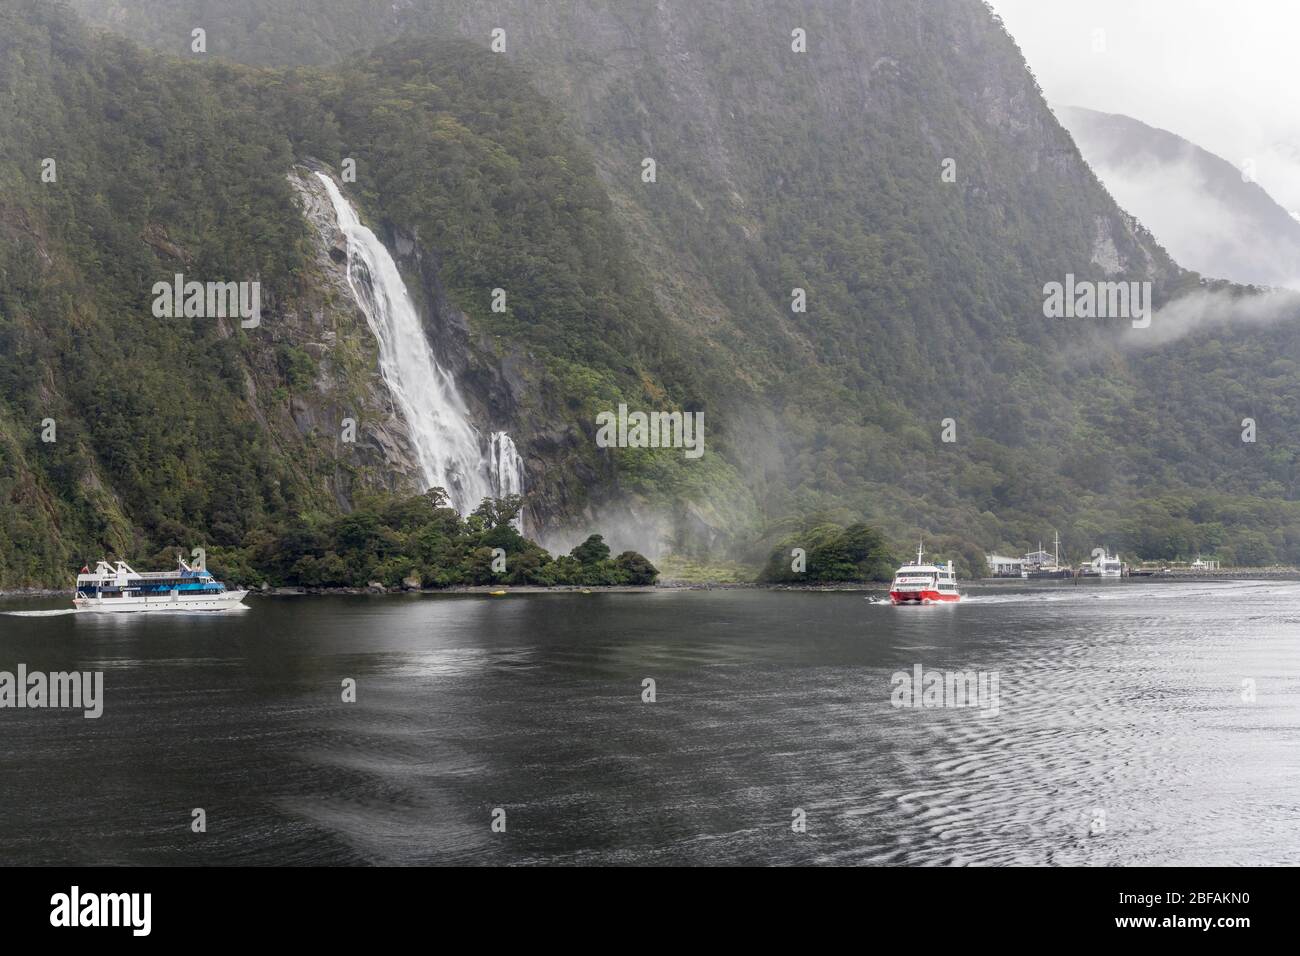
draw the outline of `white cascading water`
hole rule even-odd
[[[483,498],[522,493],[523,463],[512,441],[506,432],[493,432],[486,455],[451,375],[439,365],[426,338],[421,320],[393,258],[378,237],[358,219],[356,212],[330,176],[317,172],[329,195],[348,250],[347,276],[350,288],[378,342],[381,374],[405,417],[426,487],[440,486],[448,492],[452,505],[463,515],[477,507]]]
[[[509,495],[522,495],[523,461],[508,433],[501,431],[492,433],[489,445],[489,455],[490,459],[489,472],[495,496],[499,498]],[[520,532],[525,531],[522,510],[513,523]]]

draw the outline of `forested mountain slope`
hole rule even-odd
[[[409,284],[422,302],[431,335],[471,389],[482,430],[511,426],[528,448],[538,513],[581,515],[612,468],[565,420],[589,415],[584,406],[655,388],[666,402],[676,400],[674,349],[614,225],[599,181],[556,117],[507,63],[483,59],[463,44],[427,42],[409,49],[400,72],[390,56],[354,63],[341,72],[286,75],[230,65],[181,63],[113,38],[91,39],[65,10],[27,3],[0,8],[0,85],[8,107],[0,118],[0,433],[0,584],[41,583],[97,553],[138,554],[194,542],[229,548],[304,514],[329,515],[373,491],[418,491],[405,429],[379,376],[375,343],[339,269],[303,215],[304,162],[342,164],[343,140],[369,177],[351,193],[405,253]],[[151,290],[177,273],[218,282],[260,281],[262,323],[246,329],[238,319],[157,318]],[[448,296],[464,291],[466,302],[504,281],[517,303],[496,330],[470,330]],[[719,456],[692,479],[728,481]],[[358,422],[355,446],[340,440],[348,417]]]
[[[1017,549],[1057,528],[1079,554],[1099,543],[1157,558],[1217,551],[1228,561],[1300,560],[1295,455],[1297,337],[1293,320],[1229,333],[1214,323],[1182,337],[1145,337],[1125,319],[1046,319],[1043,285],[1076,278],[1151,280],[1158,304],[1199,287],[1104,191],[1045,104],[1015,45],[985,6],[973,0],[832,2],[796,16],[777,0],[730,4],[603,2],[323,2],[306,13],[291,0],[79,0],[76,6],[102,26],[146,42],[166,57],[149,56],[113,40],[57,39],[29,68],[6,65],[6,95],[46,84],[44,110],[74,109],[63,75],[106,60],[85,82],[103,87],[81,128],[156,177],[132,188],[175,209],[167,224],[236,268],[284,278],[275,301],[288,312],[310,254],[286,205],[285,175],[295,162],[358,160],[355,195],[392,243],[426,299],[431,335],[461,375],[482,420],[510,427],[528,456],[539,517],[557,528],[592,517],[626,517],[627,534],[659,532],[682,547],[755,553],[806,524],[868,518],[901,542],[919,530],[974,569],[983,549]],[[5,145],[3,174],[27,200],[10,205],[11,255],[39,259],[37,235],[66,235],[68,267],[110,298],[125,289],[84,221],[113,194],[100,186],[55,209],[35,179],[44,154],[35,110]],[[620,400],[644,407],[704,410],[709,452],[696,463],[664,450],[595,450],[593,415]],[[182,184],[182,170],[154,170],[155,141],[186,142],[193,116],[154,104],[193,93],[215,101],[210,121],[231,145],[202,151],[207,163],[250,163]],[[246,362],[268,366],[270,330],[220,339]],[[68,326],[69,305],[23,309],[35,339]],[[304,459],[267,453],[255,473],[290,489]],[[30,486],[75,513],[68,485],[34,464]],[[224,214],[208,228],[203,209],[225,204],[279,223],[263,232]],[[116,86],[156,70],[162,79],[122,110]],[[35,399],[10,425],[11,442],[32,444]],[[187,527],[212,530],[215,504],[195,498]],[[11,404],[28,400],[36,383],[21,380],[2,392]],[[52,295],[47,277],[28,275],[24,296]],[[159,380],[190,364],[157,354]],[[1242,443],[1240,421],[1258,419],[1259,442]],[[490,310],[492,288],[507,290],[508,312]],[[207,54],[191,52],[193,29],[206,29]],[[111,213],[129,216],[141,201],[128,195]],[[276,236],[260,255],[245,233]],[[249,426],[251,448],[276,429]],[[504,30],[505,52],[491,52],[492,30]],[[806,31],[807,52],[792,50],[794,29]],[[226,199],[264,188],[267,202]],[[302,346],[285,322],[285,349]]]

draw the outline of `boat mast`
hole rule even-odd
[[[917,563],[918,566],[923,563],[922,556],[923,558],[923,552],[922,548],[923,544],[923,538],[918,541]]]
[[[1059,531],[1055,531],[1055,550],[1054,565],[1057,569],[1060,567],[1059,554]]]

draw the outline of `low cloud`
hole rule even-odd
[[[1284,289],[1268,290],[1256,293],[1208,289],[1194,292],[1171,301],[1156,311],[1150,328],[1127,330],[1122,340],[1126,346],[1136,348],[1161,346],[1203,329],[1218,327],[1237,327],[1264,326],[1280,322],[1300,322],[1300,292]]]
[[[1264,233],[1260,222],[1214,196],[1203,174],[1190,163],[1167,163],[1154,161],[1120,167],[1100,165],[1093,167],[1119,205],[1138,217],[1179,264],[1207,276],[1239,282],[1300,289],[1300,246],[1286,238],[1279,240]]]

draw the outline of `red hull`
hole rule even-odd
[[[936,590],[922,590],[920,591],[891,591],[889,595],[892,603],[896,605],[901,604],[921,604],[959,602],[962,596],[958,593],[947,593]]]

